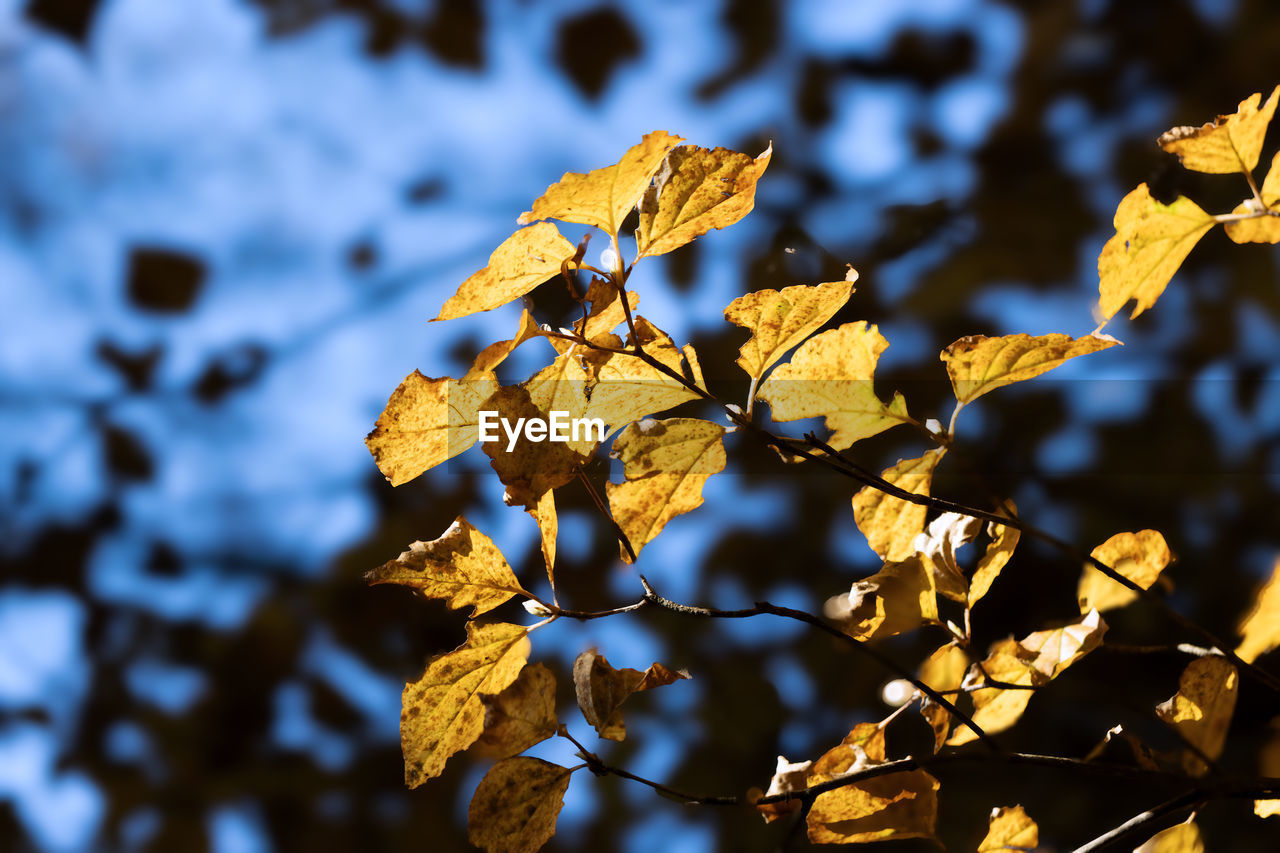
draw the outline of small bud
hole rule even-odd
[[[532,615],[539,617],[548,617],[553,615],[552,611],[540,602],[530,599],[523,602],[524,609]]]

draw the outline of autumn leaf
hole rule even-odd
[[[445,377],[432,379],[414,370],[392,394],[374,429],[365,441],[379,469],[394,486],[399,486],[468,449],[478,440],[478,412],[482,402],[499,386],[491,374],[471,380],[458,381]]]
[[[846,633],[861,641],[893,636],[913,630],[926,622],[936,621],[938,617],[936,594],[933,578],[925,557],[914,555],[903,561],[886,563],[880,571],[853,584],[849,593],[829,599],[824,608],[824,615],[839,624]]]
[[[481,697],[485,710],[484,731],[472,749],[473,754],[500,759],[514,756],[555,734],[558,726],[556,711],[555,678],[552,672],[540,662],[524,667],[514,682],[499,694]]]
[[[762,795],[771,796],[802,790],[806,787],[813,762],[809,761],[791,763],[784,756],[778,755],[776,769],[768,788]],[[758,804],[754,806],[767,822],[772,822],[799,810],[801,805],[800,800],[790,800],[782,802]],[[760,794],[759,788],[753,788],[755,794]],[[751,802],[759,798],[755,796]]]
[[[993,522],[988,524],[987,531],[992,540],[983,556],[979,561],[970,580],[968,595],[968,604],[971,608],[984,596],[994,581],[1011,558],[1020,538],[1020,531],[1016,528],[1006,525],[998,525]],[[1011,502],[1007,502],[1011,511],[1014,509]]]
[[[1178,693],[1156,707],[1157,715],[1176,729],[1182,738],[1210,760],[1216,759],[1221,755],[1237,698],[1238,676],[1234,666],[1219,655],[1207,655],[1193,659],[1180,676]],[[1189,749],[1183,753],[1182,767],[1189,775],[1203,776],[1209,768],[1193,750]]]
[[[937,780],[925,771],[916,770],[877,777],[822,793],[815,799],[807,817],[808,839],[814,843],[860,843],[880,840],[933,837],[937,818]]]
[[[480,380],[489,375],[517,348],[526,341],[536,337],[540,337],[545,334],[526,307],[522,311],[516,335],[511,339],[497,342],[488,346],[475,358],[471,367],[465,375],[463,380]]]
[[[813,763],[805,785],[812,786],[846,774],[864,769],[875,764],[884,763],[886,759],[886,745],[884,728],[876,723],[859,723],[853,727],[837,746],[829,750]]]
[[[574,420],[588,417],[589,395],[595,380],[584,367],[584,355],[591,352],[578,345],[571,345],[552,362],[522,384],[529,394],[530,403],[546,417],[550,412],[564,412],[567,419]],[[587,430],[585,434],[560,445],[584,459],[591,456],[599,443],[599,430]]]
[[[955,601],[966,602],[968,594],[968,584],[957,562],[956,553],[962,546],[973,540],[981,529],[981,520],[952,512],[940,515],[930,522],[923,533],[918,534],[913,544],[915,552],[926,557],[938,593]]]
[[[727,306],[724,313],[727,320],[751,331],[751,336],[740,348],[737,364],[753,378],[758,380],[771,365],[828,321],[847,301],[854,289],[851,281],[840,281],[811,286],[797,285],[778,290],[762,290],[739,297]]]
[[[1243,639],[1234,652],[1247,663],[1252,663],[1260,656],[1280,645],[1280,559],[1277,559],[1269,579],[1258,592],[1249,611],[1242,619],[1237,630]]]
[[[512,447],[502,430],[495,430],[500,433],[497,440],[482,443],[482,451],[491,458],[491,466],[507,489],[504,499],[511,506],[519,505],[529,510],[535,509],[549,490],[560,487],[571,480],[587,457],[575,451],[572,443],[530,440],[523,429]],[[534,404],[527,389],[518,385],[501,387],[482,404],[482,409],[495,412],[500,420],[515,425],[525,419],[548,420],[548,412]]]
[[[573,770],[532,757],[522,756],[503,760],[494,765],[480,782],[471,801],[468,812],[468,839],[473,845],[491,853],[531,853],[541,848],[554,834],[556,822]]]
[[[452,610],[472,606],[472,618],[495,608],[518,594],[526,594],[497,546],[463,517],[459,516],[440,538],[429,542],[417,541],[395,559],[368,573],[365,580],[372,585],[390,583],[416,588],[426,597],[443,600]]]
[[[576,255],[576,247],[563,238],[551,223],[539,223],[517,231],[508,238],[490,255],[488,265],[467,278],[452,297],[447,300],[435,320],[449,320],[493,309],[528,293],[544,281],[560,272],[562,263]]]
[[[593,277],[584,298],[591,306],[585,319],[581,317],[574,321],[573,328],[580,335],[592,342],[599,342],[602,337],[610,333],[625,320],[626,313],[617,287],[610,278]],[[638,305],[638,295],[633,291],[627,290],[627,304],[634,313]]]
[[[703,504],[702,489],[707,479],[724,469],[726,458],[723,443],[724,428],[711,422],[690,418],[674,418],[663,420],[644,420],[630,425],[614,441],[611,456],[623,460],[625,483],[606,483],[606,492],[613,517],[628,539],[636,554],[659,534],[668,522],[677,515],[689,512]],[[624,549],[622,559],[630,561]]]
[[[1164,150],[1177,155],[1185,168],[1205,173],[1224,174],[1236,172],[1251,173],[1257,164],[1269,123],[1275,111],[1280,93],[1278,85],[1260,109],[1261,93],[1256,93],[1240,103],[1235,114],[1218,118],[1197,128],[1190,126],[1176,127],[1159,136],[1158,143]]]
[[[1163,830],[1135,849],[1133,853],[1204,853],[1205,849],[1200,832],[1196,824],[1192,823],[1184,823]]]
[[[554,590],[555,584],[555,576],[554,572],[556,553],[556,543],[558,532],[558,518],[554,498],[554,491],[549,489],[540,497],[537,506],[527,511],[533,517],[539,528],[541,549],[547,571],[549,582]]]
[[[1144,589],[1149,588],[1174,557],[1163,537],[1158,531],[1148,529],[1132,533],[1127,532],[1116,534],[1092,551],[1091,557],[1113,568],[1118,573]],[[1077,596],[1081,613],[1086,613],[1092,608],[1102,611],[1123,606],[1138,598],[1137,593],[1105,575],[1091,564],[1086,564],[1078,585]]]
[[[940,356],[946,366],[957,400],[961,403],[968,403],[995,389],[1041,375],[1075,357],[1100,351],[1119,344],[1113,337],[1090,335],[1075,339],[1063,334],[1052,334],[1034,337],[1026,334],[1015,334],[1001,337],[970,336],[959,339],[946,348]]]
[[[612,426],[620,426],[698,398],[697,394],[681,382],[636,356],[624,354],[613,354],[597,367],[587,417],[599,417]],[[679,375],[683,375],[682,355],[667,335],[642,318],[636,318],[636,325],[641,345],[647,354]]]
[[[1253,809],[1256,816],[1263,818],[1274,816],[1280,816],[1280,799],[1259,799],[1254,801],[1254,805]]]
[[[690,242],[710,230],[724,228],[738,221],[752,210],[757,182],[769,164],[771,147],[756,158],[722,148],[706,149],[694,146],[681,146],[671,150],[640,203],[639,225],[636,232],[638,258],[664,254]]]
[[[602,738],[618,741],[625,740],[625,725],[619,707],[634,693],[667,685],[677,680],[690,678],[686,672],[672,670],[659,663],[654,663],[644,672],[628,668],[614,669],[604,656],[591,649],[580,654],[574,662],[573,677],[578,704],[586,720]]]
[[[659,130],[645,135],[641,142],[629,149],[618,163],[583,174],[566,172],[559,182],[550,186],[517,221],[522,225],[539,220],[552,219],[594,226],[612,235],[618,234],[624,219],[645,193],[654,174],[664,162],[672,148],[684,138]]]
[[[1035,632],[1020,640],[1018,645],[1035,656],[1028,658],[1030,665],[1050,680],[1100,645],[1107,627],[1096,610],[1091,610],[1078,621],[1059,628]]]
[[[843,450],[858,441],[910,420],[907,415],[905,400],[897,393],[887,406],[874,393],[873,376],[879,356],[888,345],[875,326],[859,320],[819,334],[804,343],[787,363],[774,370],[760,388],[758,398],[768,403],[773,421],[784,422],[825,415],[827,428],[833,433],[827,441],[834,449]]]
[[[1038,826],[1027,814],[1021,805],[994,809],[991,813],[987,835],[979,845],[978,853],[1000,853],[1000,851],[1033,851],[1039,844]]]
[[[1025,688],[983,687],[971,692],[974,709],[970,718],[989,735],[1010,729],[1022,715],[1035,691],[1028,688],[1046,683],[1048,679],[1031,664],[1029,659],[1034,656],[1011,638],[994,643],[987,657],[980,663],[984,680],[993,680]],[[952,746],[958,746],[977,739],[977,735],[967,727],[957,727],[946,743]]]
[[[433,657],[419,680],[407,684],[402,695],[401,736],[405,765],[405,782],[412,789],[441,773],[448,757],[473,745],[483,732],[485,716],[482,696],[500,693],[515,680],[526,662],[530,647],[526,629],[515,625],[500,623],[482,625],[468,622],[466,643],[451,652]]]
[[[1130,318],[1135,318],[1155,303],[1178,268],[1199,239],[1215,224],[1215,219],[1186,197],[1180,197],[1168,206],[1151,197],[1147,184],[1143,183],[1125,197],[1118,206],[1114,219],[1115,234],[1105,245],[1098,259],[1101,316],[1109,321],[1130,299],[1136,302]]]
[[[851,499],[856,524],[866,537],[871,548],[884,559],[890,561],[903,561],[915,553],[914,541],[924,527],[927,514],[927,507],[892,496],[872,486],[865,486]],[[882,472],[882,478],[903,491],[928,496],[934,470],[945,452],[942,447],[927,452],[921,457],[903,460]]]
[[[943,694],[960,689],[970,665],[969,657],[959,645],[952,643],[937,649],[922,663],[918,674],[921,681],[934,690]],[[953,720],[952,713],[925,696],[920,707],[921,714],[934,730],[934,753],[938,752],[945,743]]]

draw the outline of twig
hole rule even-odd
[[[607,520],[614,532],[615,536],[628,555],[632,564],[636,561],[637,556],[626,534],[619,525],[591,482],[587,477],[583,469],[577,469],[577,475],[600,514]]]

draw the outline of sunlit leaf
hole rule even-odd
[[[968,593],[968,583],[957,562],[956,553],[960,547],[973,540],[981,529],[981,520],[949,511],[940,515],[928,524],[924,532],[918,534],[913,546],[916,552],[927,557],[938,593],[955,601],[966,602]]]
[[[639,257],[664,254],[690,242],[707,231],[731,226],[752,210],[757,182],[767,167],[771,156],[771,147],[756,158],[722,148],[706,149],[693,146],[682,146],[672,149],[641,202],[639,224],[636,233]]]
[[[1020,538],[1020,531],[1012,526],[988,523],[987,531],[992,540],[983,556],[976,567],[969,584],[968,603],[971,608],[983,597],[1012,556]],[[1009,503],[1011,511],[1013,506]]]
[[[618,289],[611,279],[593,277],[584,298],[591,304],[585,321],[580,317],[573,323],[574,330],[588,340],[594,342],[599,342],[602,337],[609,334],[625,320],[625,312]],[[633,313],[637,309],[639,298],[635,291],[627,290],[627,303]]]
[[[1225,223],[1224,227],[1228,237],[1238,243],[1262,243],[1271,244],[1280,243],[1280,206],[1274,200],[1271,204],[1274,210],[1267,214]],[[1261,213],[1262,209],[1253,198],[1239,204],[1232,212],[1233,215],[1242,216]]]
[[[1263,818],[1280,815],[1280,799],[1259,799],[1254,801],[1254,812],[1256,816]]]
[[[364,440],[380,470],[395,487],[403,484],[471,447],[477,440],[478,414],[481,404],[498,386],[491,374],[472,380],[457,381],[446,377],[431,379],[414,370],[392,394],[374,429]]]
[[[587,458],[573,449],[572,443],[530,440],[524,430],[520,430],[514,445],[510,444],[503,427],[495,441],[481,442],[482,451],[491,458],[491,466],[507,489],[504,498],[508,505],[519,505],[530,511],[537,507],[546,493],[570,481]],[[499,419],[513,426],[527,419],[548,420],[548,412],[534,404],[527,389],[520,386],[504,386],[494,393],[482,405],[483,410],[496,412]]]
[[[897,393],[887,406],[876,396],[873,386],[873,376],[879,356],[888,345],[875,326],[859,320],[819,334],[804,343],[787,363],[774,370],[762,385],[757,397],[769,403],[773,421],[784,422],[825,415],[827,428],[834,433],[826,440],[834,449],[843,450],[859,440],[873,436],[889,428],[909,421],[903,397]]]
[[[405,783],[413,788],[440,774],[450,756],[473,745],[484,729],[485,713],[482,696],[499,694],[514,681],[525,664],[530,648],[526,629],[516,625],[501,623],[482,625],[470,621],[467,625],[468,640],[454,651],[433,657],[419,679],[406,685],[402,697],[401,736],[405,765]]]
[[[966,403],[1000,387],[1033,378],[1059,366],[1071,358],[1100,351],[1119,344],[1114,338],[1091,335],[1075,339],[1063,334],[1036,335],[1016,334],[1001,337],[969,336],[955,341],[942,352],[941,360],[945,363],[957,400]]]
[[[857,639],[866,640],[892,636],[913,630],[926,622],[936,621],[938,617],[936,591],[926,557],[913,555],[904,561],[886,563],[880,571],[853,584],[849,593],[827,600],[823,613],[830,619],[840,624],[844,631]]]
[[[677,515],[689,512],[703,504],[702,488],[709,477],[723,470],[726,460],[723,442],[724,428],[711,422],[689,418],[674,418],[663,420],[644,420],[632,424],[615,439],[611,455],[624,463],[625,483],[606,483],[606,490],[611,513],[637,554]],[[623,560],[630,560],[624,549]]]
[[[464,377],[465,380],[478,380],[490,374],[517,348],[527,340],[544,334],[527,308],[522,310],[519,326],[515,336],[511,339],[497,342],[486,347],[475,359],[470,369]]]
[[[1163,830],[1135,849],[1133,853],[1204,853],[1205,849],[1200,832],[1196,824],[1192,823],[1184,823]]]
[[[555,734],[558,726],[556,711],[555,678],[552,672],[539,662],[524,668],[513,683],[496,696],[481,696],[485,709],[485,719],[483,733],[472,749],[473,754],[500,759],[515,755]]]
[[[1275,111],[1280,93],[1278,85],[1260,109],[1261,93],[1256,93],[1240,103],[1235,114],[1218,118],[1199,127],[1185,126],[1173,128],[1159,137],[1158,143],[1164,150],[1177,155],[1185,168],[1200,172],[1222,174],[1237,172],[1251,172],[1256,167],[1269,123]]]
[[[769,786],[763,795],[771,796],[804,789],[807,785],[813,761],[791,763],[784,756],[778,755],[776,769]],[[760,804],[755,806],[766,822],[772,822],[799,810],[801,804],[799,799],[781,802]]]
[[[503,760],[494,765],[481,781],[472,798],[468,812],[468,841],[489,853],[531,853],[541,848],[554,834],[556,822],[573,770],[532,757],[521,756]]]
[[[1212,761],[1221,755],[1237,699],[1238,676],[1234,666],[1219,655],[1207,655],[1193,659],[1180,676],[1178,693],[1155,708],[1160,718],[1174,727],[1185,741],[1193,746]],[[1204,775],[1210,768],[1189,748],[1183,755],[1183,769],[1191,775]]]
[[[560,272],[562,263],[576,255],[576,247],[563,238],[553,224],[539,223],[517,231],[503,242],[490,256],[488,265],[465,280],[454,295],[447,300],[435,320],[447,320],[493,309],[528,293],[544,281]]]
[[[1237,630],[1242,639],[1235,653],[1247,663],[1252,663],[1261,655],[1280,646],[1280,559],[1276,560],[1270,577],[1254,597],[1252,606],[1239,623]]]
[[[452,610],[472,606],[472,617],[492,610],[523,590],[502,553],[490,539],[460,516],[438,539],[429,542],[417,541],[395,559],[368,573],[365,578],[369,584],[391,583],[416,588],[426,597],[443,600]]]
[[[551,363],[522,384],[529,393],[530,402],[545,416],[554,411],[564,412],[568,419],[588,418],[589,394],[595,380],[584,368],[584,356],[591,352],[578,345],[571,345]],[[591,456],[599,442],[598,431],[588,430],[575,440],[571,439],[562,446],[585,458]]]
[[[751,337],[741,346],[737,362],[752,378],[759,379],[772,364],[828,321],[847,301],[853,290],[853,282],[841,281],[811,286],[797,285],[778,290],[763,290],[744,295],[732,301],[724,312],[726,320],[752,331]]]
[[[1157,771],[1161,769],[1152,750],[1145,745],[1139,738],[1125,729],[1122,725],[1118,724],[1107,731],[1103,740],[1088,753],[1085,758],[1086,762],[1094,761],[1103,756],[1110,744],[1116,740],[1125,743],[1128,747],[1129,752],[1137,765],[1143,769]]]
[[[1021,647],[1035,655],[1030,660],[1031,665],[1049,679],[1054,678],[1067,668],[1098,647],[1108,629],[1097,610],[1091,610],[1078,621],[1059,628],[1035,632],[1018,641]]]
[[[517,221],[522,225],[546,218],[595,226],[610,234],[617,234],[630,210],[635,207],[649,186],[651,179],[667,157],[669,152],[682,138],[660,130],[645,135],[641,142],[629,149],[618,163],[583,174],[568,172],[557,183],[550,186]]]
[[[978,853],[999,853],[999,851],[1033,851],[1039,844],[1038,826],[1027,814],[1021,805],[998,808],[993,810],[990,817],[987,835],[979,845]]]
[[[970,665],[969,657],[959,645],[949,644],[936,650],[921,665],[919,672],[920,680],[934,690],[945,694],[960,688]],[[934,745],[935,754],[945,743],[953,720],[952,713],[925,696],[920,707],[921,714],[933,729],[935,738]]]
[[[815,799],[807,817],[808,839],[814,843],[860,843],[886,839],[933,838],[937,816],[937,780],[925,771],[916,770],[877,777],[822,793]]]
[[[806,784],[813,785],[884,762],[886,758],[886,741],[883,727],[875,723],[859,723],[843,738],[840,744],[829,750],[813,763]]]
[[[1100,284],[1100,313],[1104,319],[1110,319],[1130,300],[1137,301],[1130,318],[1136,317],[1155,303],[1178,268],[1199,239],[1215,224],[1215,220],[1188,198],[1180,197],[1168,206],[1158,202],[1150,194],[1147,184],[1143,183],[1127,195],[1118,206],[1114,219],[1115,234],[1105,245],[1097,261]]]
[[[697,394],[679,381],[636,356],[614,353],[597,367],[587,417],[599,417],[612,426],[620,426],[698,398]],[[679,376],[683,375],[682,355],[668,336],[642,318],[637,318],[636,323],[641,345],[648,354]]]
[[[1034,690],[997,687],[984,687],[971,692],[974,708],[971,717],[976,724],[990,735],[1010,729],[1021,716],[1034,694]],[[989,679],[1026,688],[1047,683],[1047,678],[1031,664],[1034,655],[1011,638],[994,643],[987,657],[981,663],[984,681]],[[963,745],[978,738],[968,726],[956,727],[946,744],[953,746]]]
[[[540,536],[541,549],[549,580],[554,590],[555,584],[555,573],[556,543],[558,532],[558,519],[553,490],[548,490],[540,498],[536,507],[528,511],[538,524]]]
[[[923,531],[928,508],[893,496],[871,486],[865,486],[851,499],[856,524],[866,537],[871,548],[885,560],[894,561],[905,560],[915,553],[914,543],[917,535]],[[882,472],[882,478],[903,491],[928,496],[934,470],[945,452],[941,447],[927,452],[921,457],[903,460]]]
[[[1164,537],[1158,531],[1147,529],[1135,533],[1125,532],[1114,535],[1092,551],[1092,557],[1116,570],[1119,574],[1145,589],[1150,587],[1173,558]],[[1102,611],[1121,607],[1136,599],[1138,594],[1105,575],[1090,564],[1086,564],[1078,586],[1077,596],[1082,614],[1093,608]]]
[[[690,678],[687,672],[672,670],[659,663],[654,663],[644,672],[629,668],[617,669],[612,667],[604,656],[591,649],[580,654],[574,662],[573,677],[578,704],[586,720],[602,738],[618,741],[625,740],[625,724],[622,718],[620,707],[633,693],[667,685],[677,680]]]

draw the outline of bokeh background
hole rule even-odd
[[[0,848],[16,850],[465,850],[465,806],[486,765],[464,756],[421,790],[403,789],[398,742],[399,692],[430,656],[462,641],[461,617],[392,587],[366,588],[361,575],[418,539],[435,539],[460,512],[493,537],[530,585],[541,574],[532,521],[503,505],[496,479],[441,469],[392,491],[361,443],[392,390],[409,371],[457,375],[478,348],[514,329],[514,309],[428,326],[442,302],[515,226],[514,218],[562,172],[606,165],[653,128],[755,154],[772,141],[775,155],[746,221],[637,270],[642,312],[681,342],[693,341],[710,376],[728,379],[742,335],[721,320],[723,305],[745,291],[839,278],[847,261],[862,272],[858,292],[836,320],[869,319],[889,338],[879,389],[903,388],[917,416],[950,416],[937,351],[960,335],[1091,331],[1098,255],[1118,199],[1141,180],[1225,212],[1246,192],[1238,179],[1184,174],[1153,142],[1168,126],[1199,123],[1280,82],[1280,12],[1267,0],[1082,0],[1071,2],[762,0],[611,2],[605,0],[0,0]],[[984,501],[975,473],[1039,524],[1088,549],[1119,530],[1162,529],[1179,557],[1168,593],[1177,607],[1227,636],[1280,550],[1280,279],[1274,247],[1233,245],[1218,231],[1206,237],[1152,312],[1107,327],[1128,344],[984,399],[960,419],[963,458],[947,462],[934,492]],[[648,612],[538,631],[533,652],[559,674],[562,720],[574,720],[567,670],[578,651],[596,644],[618,666],[687,666],[694,679],[631,700],[626,743],[601,746],[604,759],[691,792],[736,793],[768,782],[776,756],[815,758],[858,721],[883,718],[886,673],[803,627],[761,619],[716,623]],[[780,467],[745,445],[697,512],[673,522],[637,566],[668,598],[732,608],[761,598],[812,610],[877,565],[850,516],[850,482]],[[626,780],[577,775],[550,849],[699,851],[779,848],[789,830],[737,809],[685,808]],[[955,850],[975,848],[991,807],[1021,802],[1040,823],[1046,849],[1069,849],[1175,792],[1051,773],[982,771],[969,765],[940,772],[943,838]],[[1005,741],[1010,748],[1081,756],[1116,722],[1169,749],[1150,707],[1173,694],[1182,657],[1098,652],[1044,692]],[[974,615],[979,645],[1072,616],[1077,568],[1027,543]],[[561,494],[561,600],[586,609],[635,601],[640,585],[580,488]],[[1224,768],[1253,773],[1280,704],[1245,680]],[[1201,818],[1211,850],[1274,850],[1278,831],[1249,816],[1248,802],[1213,803]],[[1139,644],[1188,640],[1152,609],[1135,606],[1110,618],[1113,638]],[[857,449],[860,462],[882,468],[925,447],[896,430]],[[885,646],[912,664],[946,639],[935,629]],[[890,732],[896,752],[920,751],[927,733],[913,714]],[[518,355],[529,371],[550,352],[534,341]],[[534,752],[567,763],[571,751],[554,742]]]

